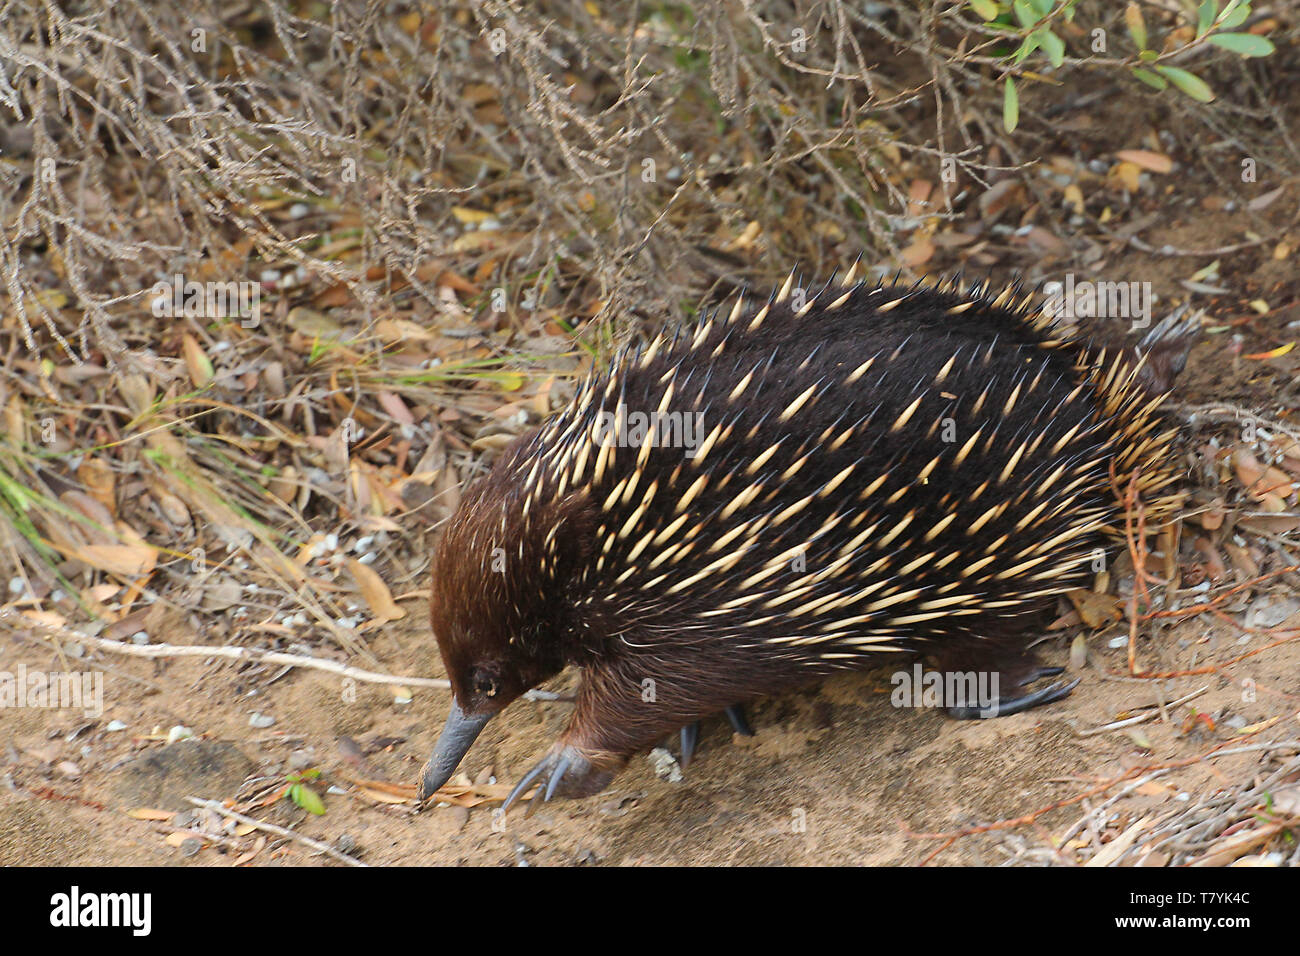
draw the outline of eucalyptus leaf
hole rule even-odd
[[[1144,83],[1160,91],[1166,90],[1169,84],[1164,78],[1147,70],[1137,67],[1132,67],[1131,72],[1134,77]]]
[[[1235,0],[1231,0],[1221,13],[1217,22],[1218,27],[1223,30],[1232,30],[1244,23],[1249,17],[1251,12],[1249,3],[1239,3]]]
[[[1201,36],[1205,34],[1213,24],[1218,9],[1216,0],[1205,0],[1201,4],[1198,10],[1198,16],[1197,35]]]
[[[1057,35],[1045,28],[1041,28],[1035,32],[1052,65],[1059,68],[1063,63],[1065,52],[1065,44]]]
[[[1003,113],[1004,127],[1009,132],[1014,131],[1018,124],[1019,118],[1019,112],[1018,95],[1013,78],[1008,77],[1005,86]]]
[[[1219,33],[1210,36],[1208,42],[1246,57],[1259,57],[1268,56],[1275,52],[1274,44],[1266,37],[1243,33]]]
[[[1124,16],[1127,29],[1139,50],[1146,50],[1148,45],[1148,35],[1144,19],[1140,8],[1136,3],[1130,2],[1126,7]]]
[[[1214,100],[1215,94],[1204,81],[1195,75],[1183,69],[1158,64],[1153,68],[1166,78],[1183,93],[1200,102],[1210,102]]]

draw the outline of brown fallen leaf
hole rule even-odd
[[[137,577],[151,572],[156,564],[157,554],[153,548],[143,545],[87,545],[79,548],[69,549],[68,555],[94,568],[127,578]]]
[[[257,856],[266,845],[267,839],[265,836],[259,836],[250,850],[236,858],[234,865],[239,866],[248,863]]]
[[[152,808],[134,808],[126,811],[126,815],[134,819],[157,821],[168,821],[176,815],[175,812]]]
[[[1268,842],[1288,825],[1284,821],[1262,825],[1219,841],[1208,851],[1200,857],[1191,861],[1186,865],[1194,867],[1219,867],[1228,865],[1251,850]]]
[[[192,838],[207,843],[207,838],[201,833],[193,831],[178,830],[170,833],[165,836],[164,841],[168,845],[179,849],[185,841]]]
[[[1091,629],[1097,629],[1121,618],[1120,600],[1113,596],[1098,593],[1077,587],[1066,592],[1066,596],[1074,606],[1084,624]]]
[[[1116,158],[1133,164],[1147,170],[1158,173],[1168,173],[1172,171],[1173,161],[1169,156],[1145,150],[1119,150],[1114,154]]]
[[[91,497],[100,503],[109,513],[116,514],[115,483],[115,475],[110,465],[101,459],[91,457],[84,460],[77,470],[77,477],[86,487]]]
[[[924,237],[916,240],[901,252],[902,261],[910,267],[917,267],[929,261],[935,253],[935,246],[929,239]]]
[[[182,340],[182,344],[185,361],[190,378],[196,388],[202,389],[211,382],[214,377],[214,371],[212,363],[197,340],[190,333],[184,333]]]
[[[393,601],[390,590],[377,572],[372,568],[355,559],[350,558],[346,560],[346,565],[359,587],[363,598],[374,614],[376,618],[387,621],[403,619],[407,612]]]
[[[409,802],[413,797],[401,796],[389,793],[370,787],[358,785],[358,788],[361,793],[375,802],[389,804],[401,804]]]

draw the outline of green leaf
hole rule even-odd
[[[1022,27],[1031,27],[1037,22],[1038,18],[1034,13],[1026,0],[1014,0],[1013,7],[1013,11],[1017,19]]]
[[[1147,49],[1148,34],[1143,16],[1140,8],[1136,3],[1130,2],[1126,7],[1124,16],[1126,25],[1129,32],[1139,50]]]
[[[1238,0],[1231,0],[1220,14],[1216,25],[1223,30],[1232,30],[1244,23],[1251,13],[1250,5],[1247,1],[1239,3]]]
[[[1039,45],[1038,30],[1026,37],[1012,58],[1012,63],[1017,64],[1026,59]]]
[[[1158,90],[1164,91],[1168,86],[1168,82],[1162,77],[1147,70],[1136,67],[1132,67],[1131,72],[1134,77],[1144,83]]]
[[[1030,0],[1031,5],[1037,15],[1041,18],[1049,14],[1054,6],[1054,0]]]
[[[991,0],[969,0],[968,5],[972,10],[986,22],[992,21],[997,18],[999,11],[997,4]]]
[[[1271,55],[1275,50],[1274,44],[1266,37],[1243,33],[1219,33],[1209,37],[1209,42],[1228,50],[1246,57],[1261,57]]]
[[[301,808],[315,815],[324,815],[326,811],[325,805],[319,795],[315,793],[312,789],[304,784],[296,784],[289,789],[289,795],[295,804]]]
[[[1176,87],[1191,98],[1200,102],[1211,102],[1216,96],[1206,83],[1195,75],[1183,69],[1158,64],[1153,68],[1166,78]]]
[[[1198,14],[1197,35],[1202,36],[1207,32],[1213,23],[1217,12],[1217,4],[1216,0],[1205,0],[1199,7]]]
[[[1019,111],[1018,96],[1013,78],[1007,77],[1005,87],[1003,113],[1004,127],[1008,132],[1013,132],[1018,125],[1019,117]]]
[[[1153,50],[1144,50],[1139,53],[1139,59],[1144,62],[1151,62],[1157,60],[1160,54]]]
[[[1059,37],[1046,28],[1041,28],[1035,32],[1052,65],[1059,68],[1063,63],[1065,52],[1065,44]]]

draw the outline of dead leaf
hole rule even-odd
[[[267,839],[265,836],[259,836],[250,850],[236,858],[234,865],[239,866],[249,862],[257,856],[266,845]]]
[[[1173,161],[1169,156],[1145,150],[1119,150],[1114,154],[1116,158],[1133,164],[1143,169],[1158,173],[1168,173],[1172,171]]]
[[[87,545],[79,548],[71,549],[68,555],[94,568],[127,578],[143,575],[152,571],[156,563],[157,553],[153,548],[143,545]]]
[[[935,246],[928,237],[923,237],[916,240],[901,252],[901,260],[910,267],[917,267],[929,261],[935,253]]]
[[[1118,598],[1084,589],[1072,589],[1066,592],[1066,596],[1074,606],[1084,624],[1091,629],[1098,629],[1110,623],[1121,619],[1120,602]]]
[[[196,388],[205,388],[214,378],[214,369],[212,363],[196,339],[190,333],[184,333],[182,340],[184,357],[190,378]]]
[[[346,565],[359,587],[363,598],[376,617],[385,621],[397,620],[406,617],[406,610],[396,605],[386,584],[373,568],[355,559],[350,558],[346,560]]]
[[[126,811],[126,815],[134,819],[157,821],[169,821],[176,815],[174,811],[168,811],[152,808],[134,808]]]
[[[86,458],[77,470],[77,477],[87,488],[91,496],[103,506],[108,514],[116,514],[115,485],[115,475],[110,465],[100,458]]]

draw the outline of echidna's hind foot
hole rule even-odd
[[[680,755],[679,763],[683,769],[689,765],[697,745],[702,721],[696,721],[681,728],[680,735]],[[755,735],[749,723],[742,705],[737,704],[726,708],[724,712],[729,720],[734,732],[743,736],[751,737]]]
[[[735,733],[747,737],[754,737],[755,733],[748,721],[743,705],[738,704],[725,708],[725,713]]]
[[[957,719],[972,719],[1005,716],[1023,712],[1038,706],[1052,703],[1066,698],[1080,682],[1079,677],[1071,681],[1060,681],[1034,692],[1014,697],[999,696],[990,706],[968,705],[947,707],[949,715]],[[1062,667],[1037,667],[1017,684],[1023,687],[1043,677],[1053,677],[1065,672]]]

